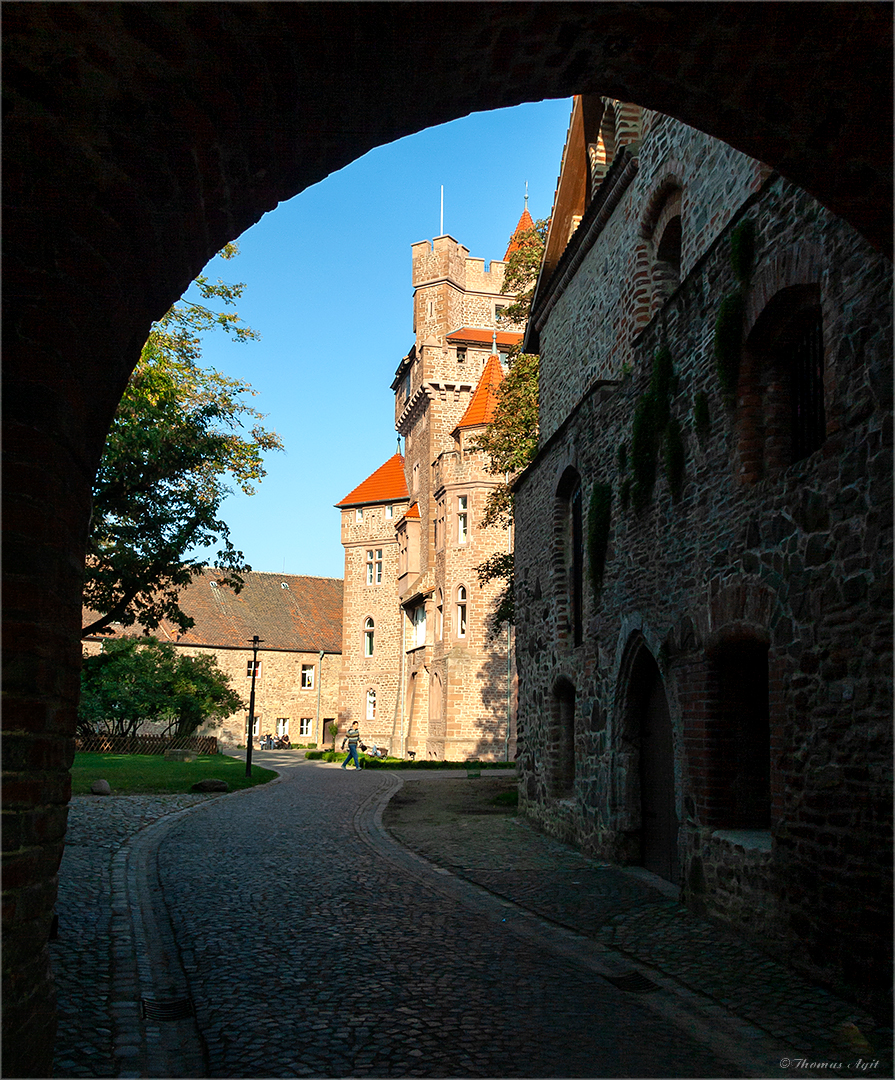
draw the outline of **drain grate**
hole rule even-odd
[[[634,993],[647,993],[658,989],[658,986],[639,972],[632,972],[621,976],[604,976],[602,977],[622,991]]]
[[[147,999],[141,999],[141,1014],[143,1019],[159,1021],[173,1021],[182,1019],[192,1016],[194,1012],[191,1000],[186,998],[166,1001],[151,1001]]]

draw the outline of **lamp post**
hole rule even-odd
[[[254,720],[255,690],[257,667],[257,655],[261,639],[256,635],[251,639],[253,654],[249,710],[247,738],[246,777],[251,777],[252,755],[252,743]]]

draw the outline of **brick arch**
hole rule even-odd
[[[790,464],[789,398],[788,373],[772,361],[768,330],[773,325],[778,330],[785,319],[808,307],[823,310],[823,283],[825,279],[823,253],[820,245],[808,243],[777,252],[763,265],[750,284],[744,314],[744,342],[737,389],[738,410],[737,421],[737,469],[740,482],[750,485],[777,474]],[[831,368],[826,364],[823,375],[824,383],[823,395],[828,401],[834,399]]]
[[[638,330],[647,324],[658,311],[680,282],[680,250],[678,250],[678,267],[672,268],[660,255],[660,248],[669,225],[677,218],[679,226],[683,208],[684,187],[680,177],[683,171],[679,162],[670,160],[662,177],[654,186],[648,198],[640,221],[639,234],[640,238],[636,246],[635,257],[641,287],[635,299],[634,323]]]
[[[891,246],[891,8],[887,5],[836,5],[837,34],[831,36],[811,5],[740,5],[733,25],[728,5],[702,5],[688,20],[669,19],[664,5],[556,3],[548,4],[395,4],[256,4],[13,4],[4,9],[4,267],[5,631],[4,638],[6,807],[25,831],[7,857],[7,882],[18,882],[5,909],[4,1073],[18,1076],[49,1075],[54,1024],[46,945],[62,836],[78,685],[81,571],[92,481],[111,418],[148,330],[221,246],[250,227],[266,212],[376,146],[472,112],[580,92],[601,94],[660,109],[780,169],[884,250]],[[652,62],[644,62],[644,42],[663,42]],[[875,132],[871,140],[853,140],[855,130]],[[815,61],[794,68],[793,54]]]

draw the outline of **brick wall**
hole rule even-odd
[[[518,490],[516,565],[523,600],[518,619],[522,807],[542,827],[602,857],[639,862],[642,856],[638,744],[625,720],[626,663],[635,640],[659,662],[671,713],[681,895],[695,909],[730,921],[821,978],[835,981],[869,1004],[884,1002],[890,987],[891,859],[891,268],[861,238],[796,188],[774,176],[750,197],[761,171],[743,161],[745,181],[731,177],[716,189],[719,205],[734,191],[741,207],[714,228],[711,205],[700,215],[709,247],[692,260],[684,281],[638,336],[619,339],[632,373],[609,386],[594,382],[588,332],[600,323],[600,305],[613,302],[600,272],[625,233],[609,229],[583,260],[581,281],[555,305],[561,316],[542,331],[543,390],[551,414],[538,456]],[[761,479],[743,475],[739,449],[747,421],[743,384],[733,409],[723,404],[713,356],[714,323],[721,298],[735,288],[726,231],[745,214],[755,219],[756,254],[744,332],[773,293],[813,274],[822,299],[827,395],[827,438],[816,453]],[[740,749],[722,720],[719,656],[729,647],[766,650],[770,826],[745,830],[734,811]],[[641,512],[621,509],[620,444],[630,448],[635,405],[649,387],[652,357],[661,345],[670,347],[676,377],[670,408],[682,427],[685,461],[681,498],[673,499],[660,460],[653,499]],[[559,479],[570,466],[582,476],[585,507],[595,482],[612,484],[612,519],[603,585],[598,595],[585,585],[583,644],[575,647],[569,629],[555,512]],[[555,689],[565,679],[575,688],[576,775],[572,799],[551,795],[549,763],[557,748]],[[702,439],[695,431],[694,397],[706,393],[711,427]],[[634,202],[617,212],[636,221]]]

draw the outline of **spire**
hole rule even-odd
[[[519,249],[521,245],[516,238],[521,234],[534,227],[534,223],[530,215],[528,208],[528,183],[526,180],[526,189],[524,210],[515,229],[510,241],[503,260],[507,261],[514,252]]]
[[[492,355],[487,362],[477,387],[467,408],[456,429],[485,425],[491,421],[497,404],[498,396],[498,388],[503,378],[503,371],[498,355]]]

